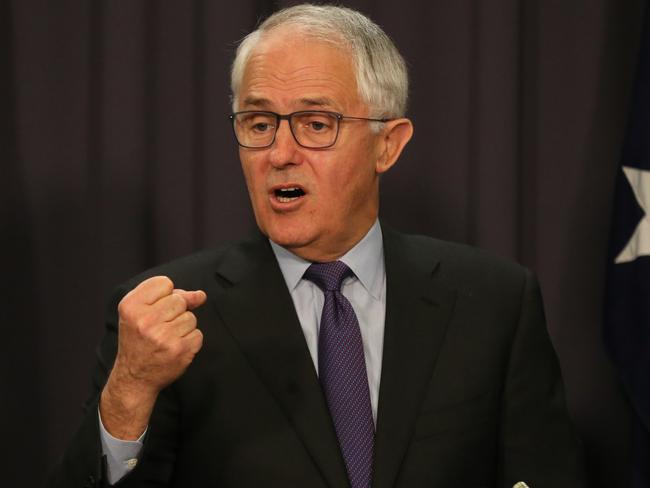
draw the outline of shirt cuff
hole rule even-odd
[[[123,440],[115,438],[105,429],[98,408],[98,415],[102,453],[106,456],[107,462],[107,475],[109,484],[114,484],[135,468],[138,462],[138,457],[142,449],[144,437],[147,431],[147,428],[138,439],[134,441]]]

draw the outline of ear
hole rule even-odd
[[[386,122],[378,137],[380,138],[379,145],[379,154],[376,164],[376,172],[379,174],[386,172],[396,163],[403,149],[413,135],[413,124],[408,118],[401,118]]]

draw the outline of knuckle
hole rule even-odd
[[[135,311],[132,307],[122,307],[118,308],[118,312],[120,321],[120,323],[129,325],[130,326],[136,326],[137,328],[137,323],[139,319]]]
[[[181,303],[176,295],[168,295],[159,302],[156,306],[160,312],[168,316],[171,315],[172,317],[178,315],[183,309]],[[167,319],[171,321],[171,318]]]
[[[168,351],[171,356],[175,358],[178,358],[182,356],[184,351],[182,345],[179,341],[174,341],[168,345]]]
[[[131,298],[130,292],[118,303],[117,310],[120,317],[129,318],[133,307],[132,306],[130,296]]]
[[[145,297],[149,297],[151,300],[152,294],[159,297],[171,294],[174,286],[172,280],[166,276],[153,276],[141,282],[135,289],[136,292],[145,299]]]
[[[201,348],[203,344],[204,335],[203,334],[200,329],[195,329],[193,332],[194,336],[194,340],[192,350],[195,355]]]
[[[181,295],[178,294],[174,294],[169,297],[171,297],[174,308],[179,310],[184,311],[187,309],[187,304],[185,300]]]
[[[117,310],[120,321],[128,321],[130,318],[130,311],[121,301],[117,308]]]
[[[184,323],[195,325],[197,321],[195,314],[190,311],[186,310],[180,317]]]
[[[170,351],[171,347],[166,337],[162,334],[153,334],[149,337],[151,342],[157,350],[162,351]]]
[[[133,323],[136,329],[141,330],[141,331],[146,329],[148,324],[148,320],[147,316],[138,316],[140,317],[136,317],[133,321]]]
[[[156,283],[160,288],[169,293],[173,292],[174,285],[173,281],[167,276],[157,276],[153,278],[157,279],[156,280]]]

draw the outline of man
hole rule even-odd
[[[303,5],[275,13],[241,43],[232,70],[233,126],[250,198],[261,234],[252,240],[197,254],[151,270],[120,287],[100,353],[95,379],[98,395],[52,483],[61,486],[93,486],[117,482],[122,486],[317,487],[510,487],[522,480],[534,488],[583,486],[579,449],[566,412],[558,366],[545,329],[539,292],[534,278],[522,268],[471,249],[422,237],[404,236],[378,223],[379,178],[394,165],[414,131],[405,115],[407,80],[403,59],[382,30],[358,12],[343,8]]]

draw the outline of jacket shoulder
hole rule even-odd
[[[263,236],[257,235],[249,239],[227,243],[219,246],[202,250],[150,268],[134,276],[121,284],[118,289],[125,293],[137,286],[141,282],[153,276],[167,276],[173,281],[176,288],[191,289],[203,288],[207,280],[214,276],[217,269],[226,261],[247,262],[254,262],[269,247],[268,242]]]
[[[415,259],[424,259],[436,261],[436,274],[449,286],[461,290],[496,289],[508,285],[519,289],[533,274],[526,268],[510,259],[495,254],[480,248],[421,235],[403,234],[388,230],[388,241],[395,244],[400,252]]]

